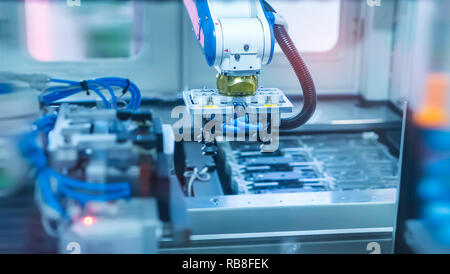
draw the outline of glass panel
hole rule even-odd
[[[135,10],[133,1],[84,1],[78,6],[76,2],[43,0],[39,1],[33,0],[27,0],[25,5],[27,38],[27,45],[30,55],[36,59],[43,62],[56,61],[79,61],[96,58],[129,58],[135,56],[138,52],[138,47],[135,41],[136,34],[135,29]]]
[[[314,0],[298,1],[290,1],[274,0],[269,2],[276,11],[286,19],[288,23],[290,36],[294,41],[298,49],[303,52],[325,52],[334,48],[338,41],[339,36],[341,0],[334,0],[318,1]],[[281,52],[281,49],[276,44],[276,52]]]

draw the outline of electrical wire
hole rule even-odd
[[[137,86],[134,83],[127,79],[116,77],[105,77],[91,80],[82,81],[80,82],[62,79],[52,78],[49,81],[56,84],[62,84],[60,85],[52,86],[45,89],[42,99],[45,105],[49,105],[54,102],[73,95],[84,91],[87,93],[91,91],[95,92],[102,100],[106,108],[110,108],[117,109],[117,97],[115,94],[115,88],[122,88],[122,95],[128,92],[131,96],[130,101],[126,108],[128,109],[135,110],[140,107],[142,100],[141,92]],[[111,102],[103,95],[102,90],[107,90],[109,93],[111,98]]]
[[[132,109],[138,109],[142,101],[142,98],[141,93],[138,87],[132,82],[127,79],[115,77],[103,77],[105,78],[100,78],[96,79],[96,80],[106,84],[106,85],[119,87],[123,88],[122,93],[124,93],[128,90],[131,94],[131,98],[130,107]]]
[[[196,167],[191,171],[185,171],[184,176],[189,178],[188,184],[187,187],[187,191],[188,197],[193,197],[193,185],[196,180],[203,182],[209,181],[211,177],[208,171],[208,167],[205,167],[199,171],[200,170]]]

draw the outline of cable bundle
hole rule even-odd
[[[56,115],[48,115],[41,118],[35,122],[33,131],[23,136],[19,142],[19,148],[22,153],[36,170],[37,174],[37,184],[41,195],[46,205],[47,205],[65,218],[70,218],[59,201],[63,198],[70,198],[79,202],[82,206],[90,201],[112,201],[131,196],[130,184],[124,182],[116,183],[92,183],[76,180],[63,175],[48,167],[47,160],[44,150],[40,147],[36,141],[40,133],[47,135],[53,128],[56,121]]]
[[[95,92],[101,99],[106,107],[110,109],[117,109],[117,105],[118,99],[115,94],[115,89],[120,88],[123,95],[130,91],[131,98],[129,103],[126,108],[128,109],[135,110],[139,108],[142,100],[140,90],[134,83],[127,79],[115,77],[106,77],[102,78],[98,78],[93,80],[86,80],[81,82],[59,79],[51,78],[50,82],[64,85],[49,86],[44,92],[50,92],[42,96],[42,100],[46,106],[54,102],[59,100],[84,91],[89,95],[90,91]],[[110,102],[102,92],[102,90],[108,91],[111,97]]]

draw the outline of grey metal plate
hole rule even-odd
[[[214,197],[187,198],[187,205],[193,230],[193,235],[268,232],[317,230],[346,229],[392,227],[394,222],[396,189],[378,189],[380,190],[316,192],[312,193],[293,193],[249,195],[234,195]]]

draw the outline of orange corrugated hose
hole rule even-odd
[[[450,124],[450,119],[448,111],[447,101],[447,97],[449,92],[449,86],[450,78],[448,74],[439,73],[435,73],[428,76],[425,92],[425,95],[423,104],[415,114],[414,117],[415,124],[421,127],[428,128],[445,127]]]

